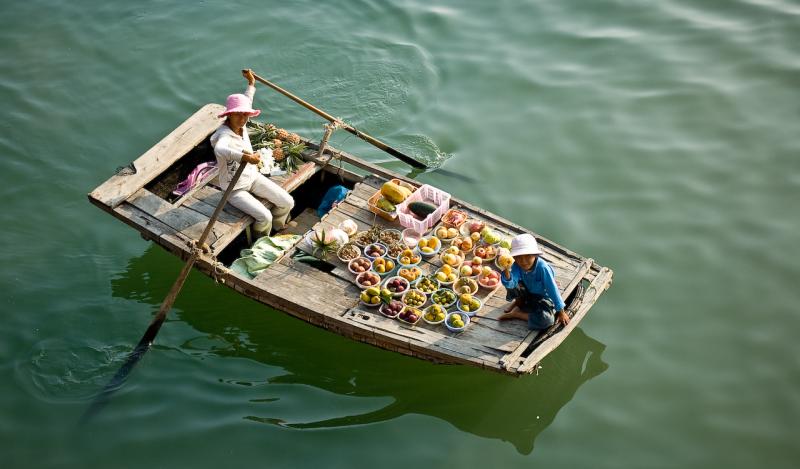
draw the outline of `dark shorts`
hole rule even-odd
[[[506,301],[512,301],[522,297],[522,303],[518,306],[522,311],[528,314],[528,330],[538,330],[545,329],[553,325],[555,321],[555,310],[554,305],[549,298],[537,294],[529,293],[521,284],[513,289],[507,290]]]

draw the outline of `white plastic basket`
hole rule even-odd
[[[410,196],[404,201],[396,207],[397,209],[398,220],[402,226],[413,229],[419,233],[425,233],[435,225],[449,208],[451,195],[432,186],[425,184],[420,187]],[[419,220],[412,215],[408,209],[408,204],[418,201],[431,203],[437,207],[435,211],[423,220]]]

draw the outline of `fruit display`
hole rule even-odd
[[[497,255],[497,249],[494,245],[488,244],[479,243],[475,248],[473,252],[474,256],[482,258],[484,260],[493,260]]]
[[[415,217],[421,220],[425,219],[436,211],[437,207],[433,204],[427,202],[421,201],[415,201],[407,204],[408,211]]]
[[[388,245],[388,249],[387,254],[388,257],[396,258],[400,257],[401,253],[407,248],[405,245],[400,242],[396,242],[398,243]]]
[[[363,291],[360,295],[360,300],[365,304],[371,306],[375,306],[379,305],[382,301],[387,302],[391,300],[391,293],[387,290],[376,287],[370,287]]]
[[[406,292],[402,297],[403,303],[409,306],[415,307],[419,307],[423,306],[427,302],[427,298],[426,294],[416,289],[413,289]]]
[[[460,295],[457,305],[457,308],[464,313],[473,314],[479,310],[482,305],[481,301],[474,297],[468,293],[464,293]]]
[[[464,262],[459,269],[459,273],[461,277],[476,277],[481,273],[483,265],[483,258],[475,256],[472,260]]]
[[[456,247],[462,252],[468,252],[472,250],[474,246],[474,242],[468,235],[463,237],[459,237],[455,238],[452,242],[452,246]]]
[[[380,232],[379,237],[380,242],[387,246],[390,246],[399,243],[401,239],[401,232],[395,229],[385,229]]]
[[[360,247],[365,247],[370,244],[378,242],[379,238],[380,231],[380,227],[374,226],[367,231],[363,231],[356,233],[352,240]]]
[[[459,313],[450,313],[446,316],[445,323],[448,329],[453,332],[459,332],[464,330],[470,321],[469,317],[465,314]]]
[[[337,257],[343,262],[348,262],[353,260],[361,256],[361,249],[354,243],[345,243],[337,252]]]
[[[442,222],[448,227],[455,228],[459,228],[467,219],[467,214],[460,210],[454,209],[450,209],[444,214],[442,218]]]
[[[452,306],[456,302],[457,298],[456,293],[452,290],[444,288],[437,291],[431,295],[431,299],[432,303],[442,306],[446,308]]]
[[[484,227],[480,233],[482,241],[487,244],[492,245],[498,244],[502,239],[499,234],[498,234],[488,227]]]
[[[373,260],[372,265],[373,270],[379,274],[386,274],[391,272],[395,267],[395,262],[390,259],[382,257],[378,257]]]
[[[358,274],[368,271],[371,267],[371,261],[368,259],[363,257],[359,257],[352,260],[348,263],[348,268],[351,273]]]
[[[397,316],[397,319],[412,325],[416,323],[422,315],[422,311],[414,307],[407,307],[400,312]]]
[[[422,277],[415,286],[415,288],[427,294],[437,291],[440,287],[439,281],[437,279],[430,277]]]
[[[418,250],[424,255],[432,255],[439,251],[441,245],[441,241],[435,236],[431,236],[429,237],[424,237],[419,240],[417,246]]]
[[[411,195],[411,191],[405,187],[395,183],[391,182],[385,182],[382,186],[380,191],[383,197],[388,201],[394,204],[399,204],[403,202],[407,198]]]
[[[379,275],[374,272],[369,271],[358,274],[356,278],[356,283],[363,288],[369,288],[375,286],[379,284],[381,280]]]
[[[458,276],[457,270],[452,267],[448,264],[445,264],[436,272],[435,277],[441,284],[451,284],[457,280]]]
[[[421,256],[410,249],[406,248],[407,249],[403,250],[398,258],[398,262],[403,266],[411,266],[419,264],[422,260]]]
[[[384,284],[384,288],[388,289],[392,293],[394,297],[398,297],[410,288],[410,284],[408,280],[402,277],[395,276],[389,278]]]
[[[384,315],[391,318],[395,318],[402,310],[405,307],[401,301],[395,300],[391,300],[390,302],[382,304],[380,307],[379,312]]]
[[[443,264],[451,267],[452,268],[457,268],[464,262],[464,258],[461,252],[457,246],[451,246],[444,251],[440,257]]]
[[[487,266],[486,265],[477,280],[479,284],[484,287],[489,289],[493,289],[499,285],[500,281],[500,273],[494,270]]]
[[[387,252],[388,248],[385,245],[378,243],[367,245],[364,250],[364,254],[368,257],[373,259],[375,258],[384,256]]]
[[[381,196],[375,204],[376,207],[386,212],[392,213],[396,211],[396,205],[391,202],[385,198]]]
[[[499,247],[507,249],[511,249],[511,240],[508,238],[503,238],[499,243]]]
[[[466,293],[475,294],[478,290],[478,284],[476,280],[472,278],[462,277],[455,282],[453,286],[453,290],[458,293]]]
[[[425,313],[422,318],[429,324],[438,324],[444,321],[447,313],[446,309],[442,306],[437,304],[433,304],[425,309]]]
[[[397,275],[411,282],[415,282],[423,274],[421,269],[415,266],[410,268],[400,268]]]
[[[449,240],[455,238],[460,234],[456,228],[449,228],[443,225],[438,227],[435,231],[435,235],[440,239],[445,240]]]
[[[472,219],[466,222],[463,226],[467,227],[466,228],[466,234],[479,233],[485,228],[485,223],[481,221]]]

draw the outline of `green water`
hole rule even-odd
[[[795,419],[800,418],[798,251],[800,176],[798,122],[800,73],[800,4],[792,0],[537,1],[133,2],[10,0],[0,4],[0,193],[3,201],[0,288],[0,466],[10,468],[67,467],[406,467],[796,467],[800,462]],[[540,375],[514,379],[469,368],[437,366],[352,342],[273,311],[193,273],[152,350],[110,404],[87,425],[77,426],[80,416],[141,335],[180,267],[181,263],[88,203],[85,195],[121,166],[137,157],[206,102],[219,102],[245,84],[237,70],[247,66],[403,151],[479,179],[473,184],[430,172],[417,178],[500,214],[615,270],[615,283],[566,342],[545,360]],[[265,88],[255,96],[268,119],[316,139],[322,134],[321,119]],[[404,165],[342,132],[333,144],[394,170],[408,172]]]

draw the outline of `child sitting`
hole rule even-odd
[[[501,282],[507,290],[507,300],[514,300],[511,306],[500,316],[498,320],[517,319],[527,320],[529,330],[536,330],[545,329],[553,325],[555,321],[565,325],[571,320],[564,310],[565,305],[555,281],[555,277],[552,267],[539,257],[542,253],[534,236],[526,233],[516,236],[511,242],[511,254],[514,258],[514,262],[511,266],[506,268],[501,277]]]

